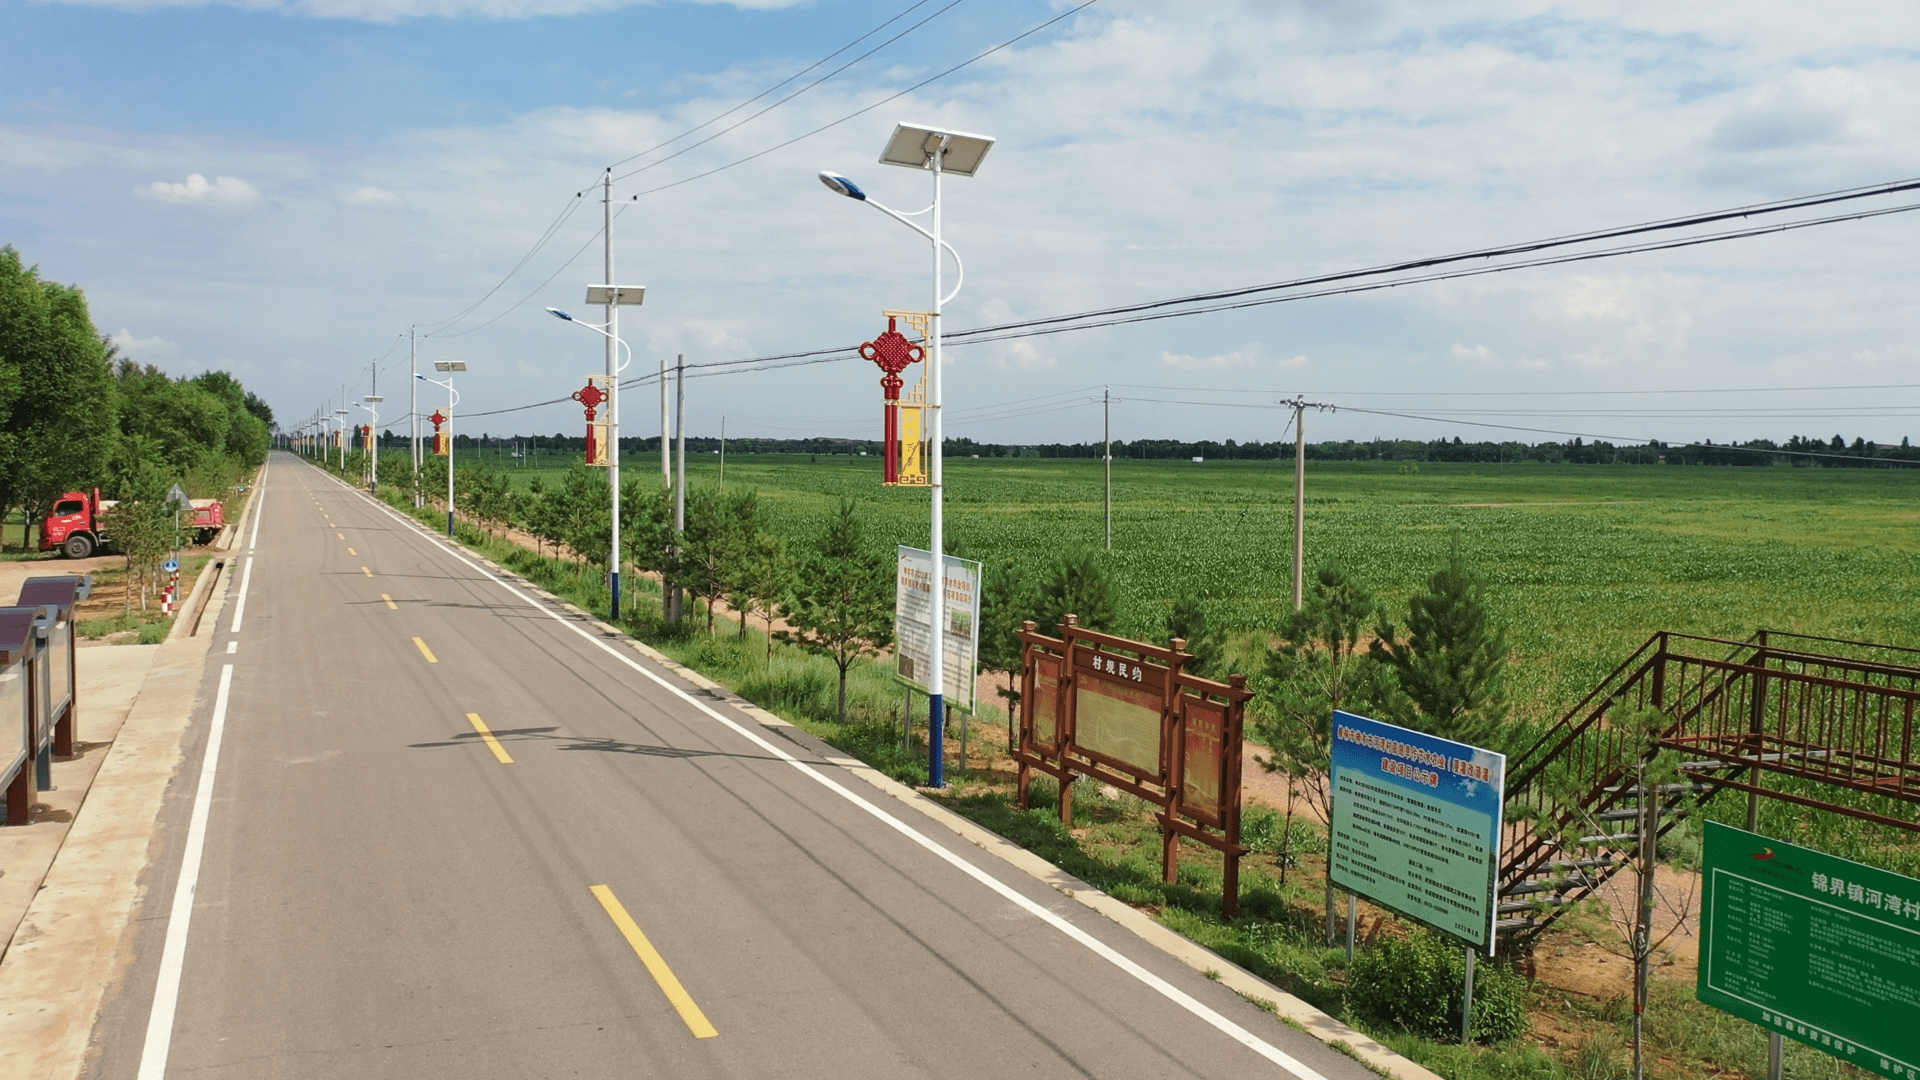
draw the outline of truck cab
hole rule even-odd
[[[86,558],[106,543],[107,539],[100,529],[99,517],[104,512],[96,489],[92,492],[71,492],[61,495],[41,523],[40,550],[60,549],[69,558]]]

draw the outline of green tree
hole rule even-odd
[[[1290,614],[1279,628],[1279,644],[1269,654],[1255,682],[1257,692],[1250,725],[1252,739],[1270,749],[1268,755],[1256,758],[1263,768],[1287,777],[1287,797],[1281,854],[1282,875],[1292,855],[1293,821],[1297,799],[1303,795],[1311,812],[1323,825],[1331,823],[1331,767],[1332,713],[1339,709],[1372,715],[1397,715],[1398,694],[1391,669],[1362,649],[1362,628],[1378,615],[1378,607],[1370,593],[1335,566],[1317,570],[1300,609]],[[1331,941],[1334,897],[1330,878],[1325,893],[1327,933]]]
[[[1039,586],[1039,625],[1046,633],[1056,633],[1066,614],[1076,614],[1080,627],[1098,630],[1113,630],[1119,617],[1118,590],[1107,567],[1092,549],[1083,548],[1061,554],[1054,562]]]
[[[611,538],[611,516],[610,493],[605,471],[576,463],[563,475],[560,488],[552,494],[558,498],[556,509],[560,539],[582,564],[604,567],[609,559]]]
[[[735,576],[735,585],[739,598],[735,605],[740,612],[743,626],[748,615],[757,613],[762,619],[767,638],[766,649],[767,661],[772,661],[773,624],[779,612],[780,605],[786,601],[797,580],[795,568],[785,540],[775,535],[764,534],[758,536],[742,550]]]
[[[1504,673],[1508,650],[1504,627],[1494,627],[1486,601],[1484,577],[1466,563],[1456,540],[1446,565],[1428,579],[1426,591],[1412,595],[1404,634],[1383,616],[1379,621],[1370,655],[1394,668],[1414,715],[1404,716],[1401,721],[1444,738],[1481,745],[1502,742],[1500,727],[1508,712]]]
[[[726,564],[726,598],[738,615],[738,635],[744,639],[749,614],[757,600],[752,591],[753,569],[749,567],[762,545],[761,541],[766,535],[766,523],[755,491],[747,491],[731,496],[720,495],[728,520]]]
[[[737,557],[736,516],[729,511],[728,500],[712,489],[691,487],[687,492],[685,526],[679,537],[679,553],[673,562],[671,576],[674,583],[706,603],[706,629],[711,636],[714,631],[715,606],[731,587],[731,570]]]
[[[854,660],[887,647],[893,640],[893,579],[888,560],[865,544],[853,501],[842,498],[835,517],[809,553],[790,602],[781,605],[780,613],[792,629],[777,636],[833,660],[839,672],[838,719],[846,721],[847,671]]]
[[[1326,782],[1330,762],[1332,713],[1337,710],[1376,715],[1396,715],[1402,710],[1392,668],[1363,648],[1363,628],[1380,614],[1372,593],[1331,565],[1317,570],[1299,609],[1287,616],[1278,632],[1279,644],[1267,655],[1250,728],[1254,739],[1272,751],[1259,762],[1269,771],[1283,773],[1305,792],[1311,809],[1323,824],[1330,821],[1331,791]]]
[[[125,489],[119,502],[104,514],[104,528],[112,537],[125,562],[126,572],[126,611],[130,613],[134,591],[138,590],[142,609],[146,610],[149,593],[156,588],[160,566],[167,555],[181,546],[183,539],[180,525],[182,509],[170,496],[171,483],[163,469],[152,459],[136,460],[129,465]]]
[[[116,434],[116,406],[108,347],[92,324],[84,295],[78,289],[41,280],[36,269],[26,267],[14,247],[0,247],[0,512],[19,506],[29,526],[65,491],[90,487],[103,477]]]
[[[1166,637],[1186,640],[1185,650],[1192,655],[1184,670],[1203,677],[1216,677],[1221,673],[1224,657],[1224,640],[1218,626],[1210,623],[1204,602],[1198,595],[1188,592],[1181,595],[1174,602],[1165,624]]]
[[[981,670],[1004,672],[1009,675],[1009,686],[1000,692],[1010,705],[1019,701],[1018,673],[1022,661],[1023,645],[1017,634],[1027,620],[1039,621],[1039,583],[1029,564],[1014,555],[984,561],[983,567],[982,604],[978,662]],[[1056,627],[1036,626],[1040,632],[1057,632]]]

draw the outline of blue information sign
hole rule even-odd
[[[168,573],[178,572],[179,564],[177,560],[170,558],[163,563],[163,570]]]
[[[1333,793],[1330,871],[1333,884],[1489,952],[1493,949],[1499,848],[1504,786],[1505,755],[1337,710],[1334,715],[1331,762]]]

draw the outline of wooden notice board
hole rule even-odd
[[[1240,841],[1241,765],[1245,703],[1252,695],[1239,674],[1222,683],[1185,672],[1192,658],[1179,638],[1161,646],[1082,629],[1070,614],[1056,637],[1040,634],[1031,621],[1022,629],[1021,708],[1014,757],[1019,767],[1019,805],[1029,806],[1031,779],[1036,771],[1058,779],[1060,820],[1071,823],[1071,786],[1077,776],[1092,776],[1155,805],[1162,828],[1164,880],[1177,880],[1178,842],[1183,835],[1224,853],[1223,906],[1229,917],[1237,912],[1238,864],[1246,849]]]

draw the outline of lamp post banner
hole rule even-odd
[[[948,556],[944,558],[944,688],[940,691],[951,705],[963,704],[970,713],[975,707],[975,672],[982,573],[980,562]],[[926,673],[930,669],[932,557],[929,551],[899,545],[896,583],[895,646],[896,672],[900,678],[931,694]]]
[[[1496,888],[1506,762],[1502,754],[1336,710],[1332,718],[1331,762],[1333,798],[1329,864],[1333,884],[1491,953],[1497,909]]]

